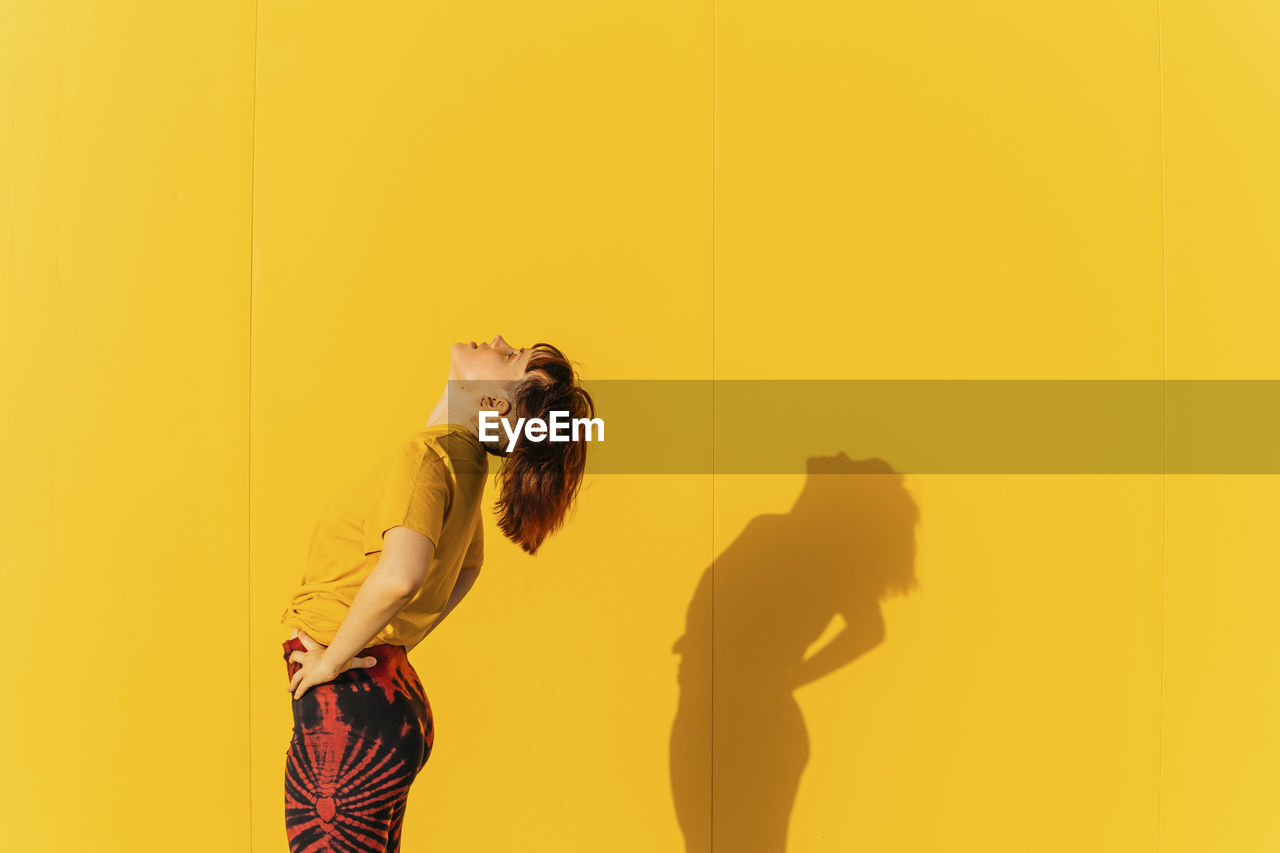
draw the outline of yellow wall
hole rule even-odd
[[[1249,476],[1169,476],[1167,487],[1165,696],[1160,836],[1162,853],[1280,849],[1280,739],[1273,722],[1280,717],[1280,640],[1277,517],[1280,512],[1280,477],[1262,474]],[[1163,4],[1168,257],[1167,374],[1170,379],[1280,379],[1280,354],[1273,322],[1280,308],[1276,200],[1280,192],[1278,88],[1280,84],[1280,9],[1262,0],[1199,4],[1178,0]]]
[[[1008,2],[971,4],[800,4],[783,14],[764,2],[719,4],[717,21],[717,377],[895,379],[1161,378],[1160,99],[1154,9],[1138,2],[1043,5]],[[915,592],[884,603],[885,639],[839,672],[797,690],[810,752],[788,820],[791,851],[1131,851],[1154,850],[1159,772],[1162,480],[1161,476],[919,475],[904,484],[917,507]],[[890,488],[863,509],[886,517],[856,536],[840,594],[851,614],[835,617],[827,588],[843,549],[783,570],[799,574],[792,603],[857,626],[876,616],[861,577],[867,555],[900,548]],[[714,822],[717,848],[764,851],[746,832],[773,834],[787,814],[743,821],[748,807],[776,809],[793,756],[768,754],[767,783],[739,781],[753,757],[746,746],[718,749],[717,789],[730,788]],[[761,512],[786,512],[800,485],[758,479],[717,488],[714,540],[719,553]],[[750,688],[717,702],[716,733],[748,731]],[[878,455],[850,422],[846,447],[814,447],[816,454]],[[786,357],[764,360],[755,343],[776,338]],[[783,700],[773,716],[792,729]]]
[[[277,621],[324,499],[375,447],[423,421],[443,382],[447,341],[494,335],[559,344],[595,379],[1044,379],[1279,378],[1274,341],[1277,14],[1263,2],[863,4],[564,4],[92,3],[6,3],[0,35],[0,90],[10,95],[1,183],[4,378],[0,640],[10,652],[0,710],[0,819],[7,849],[33,850],[284,850],[282,773],[290,723]],[[490,526],[484,575],[462,608],[412,656],[436,712],[436,749],[410,795],[404,850],[659,850],[722,851],[893,851],[1268,851],[1280,846],[1276,668],[1274,476],[910,476],[874,478],[838,503],[856,517],[839,546],[817,537],[834,519],[794,505],[803,476],[593,476],[569,528],[528,559]],[[861,655],[823,679],[788,691],[782,649],[821,646],[847,623]],[[919,579],[911,593],[878,603],[850,554],[893,558]],[[810,455],[879,456],[850,423],[847,444],[806,448]],[[762,436],[788,419],[762,404]],[[672,642],[689,634],[683,678]],[[818,543],[786,561],[794,537]]]
[[[249,588],[249,295],[254,3],[155,3],[4,2],[0,27],[0,236],[4,242],[0,328],[5,396],[0,407],[0,644],[5,649],[0,708],[0,846],[13,851],[226,851],[248,849],[250,605]]]

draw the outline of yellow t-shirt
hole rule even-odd
[[[300,585],[282,615],[281,624],[302,630],[322,644],[330,645],[361,585],[379,561],[384,531],[399,525],[416,530],[435,542],[435,551],[425,581],[407,605],[368,644],[395,644],[411,648],[421,641],[443,610],[462,567],[479,568],[483,560],[481,498],[488,471],[487,454],[477,438],[458,424],[419,428],[408,434],[357,482],[355,489],[325,509],[314,529]]]

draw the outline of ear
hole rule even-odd
[[[504,417],[511,411],[511,403],[505,395],[497,394],[484,394],[479,399],[480,408],[487,410],[497,411],[500,417]]]

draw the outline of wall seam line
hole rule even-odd
[[[253,809],[253,769],[252,765],[253,745],[252,722],[253,713],[252,694],[253,650],[251,537],[252,533],[252,455],[253,301],[254,257],[254,222],[256,175],[256,97],[257,89],[259,13],[258,0],[255,0],[253,22],[253,58],[251,92],[249,235],[249,275],[247,324],[248,328],[248,364],[246,436],[246,476],[247,480],[246,501],[246,613],[248,624],[248,641],[246,675],[248,681],[247,688],[249,769],[248,776],[248,851],[252,853],[254,834]]]
[[[1168,395],[1167,391],[1168,375],[1167,208],[1164,75],[1163,66],[1163,25],[1161,0],[1156,0],[1158,64],[1158,87],[1160,112],[1161,238],[1162,344],[1162,513],[1160,676],[1157,787],[1157,810],[1155,850],[1159,853],[1163,834],[1163,800],[1164,778],[1163,772],[1165,748],[1164,731],[1168,607],[1167,609],[1167,571],[1168,549],[1167,533],[1168,485]]]

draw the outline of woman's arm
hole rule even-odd
[[[369,577],[362,583],[341,625],[328,646],[324,647],[309,637],[302,639],[307,651],[295,650],[289,660],[301,663],[287,687],[299,700],[311,686],[333,680],[344,670],[354,665],[369,666],[376,662],[376,657],[355,661],[355,655],[406,606],[424,581],[434,553],[434,542],[422,533],[404,526],[396,526],[385,530],[379,559]]]

